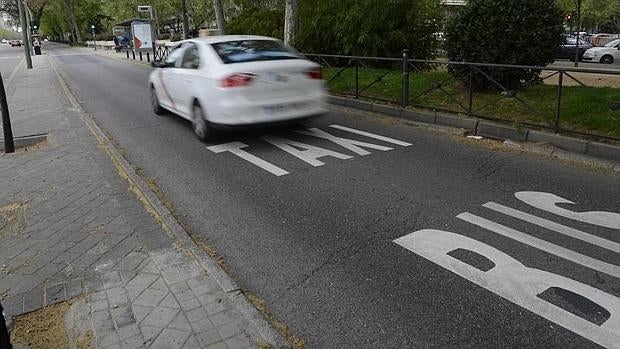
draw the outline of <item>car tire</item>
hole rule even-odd
[[[207,141],[213,137],[213,132],[212,128],[207,121],[205,117],[203,109],[197,101],[193,104],[192,115],[192,124],[194,133],[199,140],[203,142]]]
[[[151,98],[151,103],[153,111],[156,115],[162,115],[166,114],[166,110],[160,105],[158,97],[154,86],[151,86],[150,90]]]
[[[614,61],[613,57],[609,55],[606,55],[602,57],[600,62],[604,64],[612,64]]]

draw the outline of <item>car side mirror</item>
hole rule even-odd
[[[151,62],[151,66],[155,68],[164,68],[166,66],[164,61],[158,60],[156,60]]]

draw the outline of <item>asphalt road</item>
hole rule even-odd
[[[9,78],[10,74],[17,65],[24,57],[24,51],[23,47],[12,47],[7,44],[0,44],[0,72],[2,76],[5,81]]]
[[[156,116],[151,112],[146,84],[150,68],[71,50],[51,43],[45,47],[85,106],[126,151],[131,162],[153,177],[187,223],[222,254],[240,285],[263,298],[276,318],[284,322],[312,348],[495,347],[597,347],[596,343],[615,343],[618,327],[606,319],[620,308],[620,248],[620,222],[620,176],[523,154],[495,151],[483,146],[465,143],[389,118],[378,118],[335,109],[329,115],[289,127],[223,133],[217,141],[205,145],[194,138],[190,125],[176,116]],[[261,139],[270,134],[351,156],[346,160],[328,156],[320,158],[324,165],[315,167]],[[330,134],[392,148],[386,151],[369,148],[364,156],[334,142],[293,132],[313,126]],[[231,142],[241,142],[249,146],[243,149],[289,173],[280,177],[229,152],[215,153],[206,147]],[[573,228],[553,231],[481,206],[491,201]],[[515,198],[515,193],[525,191],[550,193],[578,203],[553,206],[542,196]],[[392,138],[391,143],[329,126],[338,125]],[[423,229],[443,230],[473,239],[467,240],[439,232],[418,232]],[[603,303],[609,314],[581,296]],[[493,226],[493,221],[525,234]],[[613,213],[575,213],[571,211],[608,211]],[[446,245],[452,257],[437,251]],[[523,264],[501,262],[509,257]],[[553,273],[547,275],[525,267]]]
[[[578,68],[581,69],[609,70],[616,71],[620,71],[620,62],[615,62],[612,64],[606,64],[587,62],[579,62]],[[551,64],[550,67],[563,68],[574,68],[574,62],[567,60],[557,60]]]

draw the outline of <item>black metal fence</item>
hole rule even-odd
[[[620,141],[620,70],[602,69],[597,64],[588,64],[594,69],[574,68],[555,66],[543,67],[500,64],[491,64],[410,59],[406,49],[401,58],[369,57],[314,54],[305,54],[308,58],[322,65],[324,77],[331,92],[352,97],[397,104],[404,108],[413,107],[453,113],[510,123],[517,127],[521,125],[551,130],[557,133],[566,133],[615,142]],[[530,83],[525,83],[519,88],[511,88],[493,78],[493,70],[500,70],[504,72],[533,71],[540,73],[540,80]],[[479,89],[473,81],[485,80],[489,88]]]

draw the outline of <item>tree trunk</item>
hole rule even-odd
[[[69,11],[69,24],[71,31],[71,40],[73,43],[77,43],[81,42],[80,32],[77,23],[75,13],[74,1],[72,0],[66,0],[64,1],[66,6]]]
[[[185,39],[189,38],[189,24],[187,10],[187,0],[181,0],[182,10],[183,33],[183,39]]]
[[[286,0],[285,14],[284,35],[284,43],[288,45],[292,45],[294,41],[294,37],[296,24],[296,10],[297,0]]]
[[[219,32],[220,35],[225,35],[225,20],[222,7],[221,0],[213,0],[214,11],[215,13],[217,25]]]
[[[574,66],[578,68],[579,62],[579,52],[580,54],[579,45],[581,28],[582,24],[581,13],[581,8],[582,0],[576,0],[577,10],[577,29],[576,44],[576,48]]]

